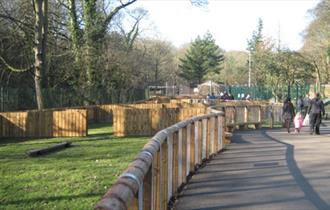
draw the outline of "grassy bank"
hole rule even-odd
[[[112,135],[112,127],[102,124],[90,128],[89,132],[90,136],[83,138],[59,138],[18,141],[12,140],[0,140],[0,209],[91,209],[112,184],[129,163],[148,140],[148,138],[117,138]],[[26,155],[26,151],[45,147],[61,141],[72,141],[73,147],[40,157],[31,158]]]

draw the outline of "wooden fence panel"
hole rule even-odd
[[[261,110],[260,106],[249,106],[248,108],[249,112],[247,113],[249,113],[248,118],[248,122],[253,123],[260,123],[261,121]]]
[[[113,111],[114,133],[116,136],[149,135],[153,135],[158,131],[178,122],[195,116],[202,115],[206,113],[206,108],[203,106],[199,106],[188,108],[166,108],[161,104],[135,104],[137,105],[117,106]]]
[[[240,124],[244,124],[245,122],[246,107],[244,106],[236,106],[235,109],[236,109],[235,120],[235,124],[240,125]]]
[[[277,105],[278,104],[274,105],[273,104],[272,109],[274,119],[274,123],[282,123],[283,121],[283,108],[282,108],[283,106],[281,104]]]
[[[185,108],[180,108],[179,115],[179,121],[182,121],[190,118],[196,116],[198,116],[206,114],[206,108],[204,107],[183,107]]]
[[[178,120],[177,114],[178,110],[173,108],[171,109],[136,109],[124,107],[118,107],[113,111],[114,123],[114,134],[117,136],[152,135],[158,131],[167,127],[177,122]]]
[[[162,109],[156,109],[150,110],[152,119],[152,133],[154,133],[160,130],[170,126],[178,122],[177,117],[177,109],[173,108],[169,108],[165,109],[164,108]]]
[[[76,107],[79,108],[87,109],[88,115],[88,122],[93,123],[103,122],[108,123],[114,123],[114,114],[116,113],[116,109],[173,109],[177,108],[181,109],[185,109],[179,116],[180,119],[176,119],[177,121],[190,118],[197,115],[201,115],[206,113],[206,106],[199,104],[177,103],[163,103],[159,104],[155,103],[146,103],[142,104],[114,104],[96,105],[81,107]],[[60,109],[53,109],[56,110],[66,110],[66,108],[62,108]],[[178,118],[178,116],[175,117]]]
[[[87,136],[87,110],[81,109],[69,109],[60,111],[52,110],[32,111],[22,112],[16,112],[0,113],[0,137],[2,138],[21,137],[19,138],[34,137],[38,138],[43,137],[64,137],[83,136]]]
[[[231,125],[235,124],[235,116],[236,111],[235,107],[226,107],[225,110],[225,115],[226,125]]]

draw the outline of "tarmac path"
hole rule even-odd
[[[193,176],[180,195],[174,206],[175,210],[235,210],[239,209],[250,210],[330,210],[330,123],[328,120],[321,128],[321,135],[310,135],[307,128],[304,128],[300,134],[288,133],[283,129],[266,129],[242,131],[236,131],[233,136],[232,142],[225,150],[214,157],[206,166],[202,168]]]

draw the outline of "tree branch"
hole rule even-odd
[[[208,5],[208,0],[190,0],[190,1],[193,6],[202,7],[206,7],[204,6]]]
[[[2,62],[7,68],[9,70],[12,72],[19,73],[25,72],[30,70],[34,68],[34,65],[32,65],[29,67],[24,69],[20,69],[13,67],[7,63],[3,57],[1,55],[0,57],[0,61],[2,61]]]
[[[78,21],[78,17],[76,8],[76,4],[75,0],[69,0],[68,3],[69,1],[68,9],[69,7],[70,25],[71,37],[73,44],[75,50],[77,50],[81,41],[82,35],[83,37],[82,32]]]
[[[14,23],[18,27],[23,30],[22,25],[26,27],[30,30],[34,30],[33,29],[30,25],[15,18],[10,15],[10,12],[7,11],[1,2],[0,1],[0,5],[2,9],[5,14],[0,13],[0,18],[8,20]]]
[[[116,7],[106,18],[103,25],[103,30],[106,31],[106,29],[109,24],[115,15],[122,9],[132,4],[138,0],[132,0],[130,1],[126,2],[128,3],[122,3],[121,1],[121,5]]]

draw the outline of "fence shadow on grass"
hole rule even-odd
[[[4,138],[0,140],[0,146],[4,146],[6,145],[19,143],[26,142],[32,139],[24,138]]]

